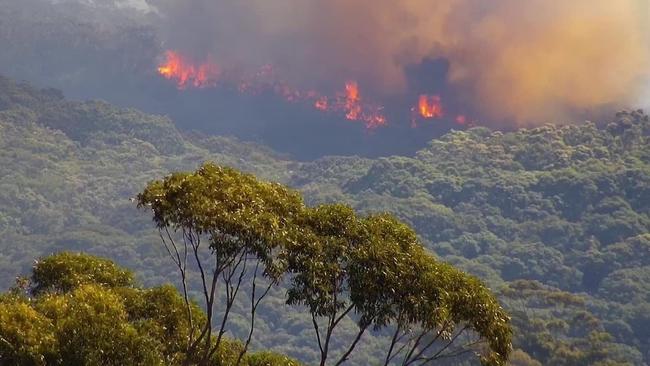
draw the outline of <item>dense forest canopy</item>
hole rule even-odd
[[[82,102],[67,101],[56,90],[41,90],[6,79],[0,79],[0,287],[5,290],[13,285],[16,274],[28,274],[33,259],[62,250],[84,251],[109,258],[132,270],[144,287],[156,286],[178,279],[170,273],[170,263],[149,218],[130,201],[154,178],[164,177],[171,171],[191,171],[209,159],[301,190],[309,206],[343,201],[361,213],[388,211],[413,227],[424,245],[439,258],[484,280],[513,317],[514,332],[512,365],[642,365],[650,362],[650,160],[650,123],[643,111],[621,112],[601,127],[589,122],[570,126],[548,126],[505,133],[482,128],[451,132],[411,156],[396,156],[376,159],[332,156],[309,162],[295,162],[262,146],[223,137],[180,133],[169,119],[96,101]],[[252,349],[268,348],[312,364],[320,355],[314,346],[310,318],[283,305],[284,289],[273,289],[261,310]],[[384,362],[376,352],[390,343],[390,334],[371,333],[350,363],[359,365]],[[235,302],[228,334],[243,340],[247,333],[246,302]],[[356,331],[353,319],[345,319],[340,327],[351,336]],[[345,345],[334,343],[335,353],[340,356]]]
[[[80,253],[62,252],[35,262],[31,277],[24,277],[8,292],[0,295],[0,364],[21,366],[52,365],[179,365],[198,364],[198,356],[184,352],[186,339],[194,330],[193,325],[205,320],[205,314],[193,302],[188,305],[193,310],[189,319],[184,316],[185,302],[173,286],[167,285],[145,288],[137,286],[132,273],[108,260]],[[225,339],[209,361],[211,365],[272,366],[297,366],[298,362],[285,356],[268,352],[250,353],[241,358],[243,346],[235,341]]]

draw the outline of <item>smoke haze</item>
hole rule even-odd
[[[239,1],[213,0],[146,0],[160,17],[158,25],[164,44],[201,58],[209,54],[222,64],[253,68],[265,64],[275,64],[285,79],[310,87],[333,87],[352,77],[379,97],[405,93],[407,86],[404,69],[428,59],[446,58],[450,64],[448,81],[456,96],[473,109],[483,118],[498,124],[530,125],[579,117],[606,108],[626,107],[636,102],[647,85],[650,62],[647,0],[574,0],[568,1],[522,0],[400,0],[327,0],[257,0]]]
[[[432,139],[454,128],[463,129],[472,124],[503,129],[552,123],[573,123],[589,119],[605,123],[618,110],[650,106],[650,0],[278,0],[0,0],[0,74],[42,86],[62,89],[68,97],[80,99],[103,99],[118,105],[170,116],[180,128],[238,137],[263,143],[297,158],[309,159],[331,154],[358,154],[372,156],[413,153]],[[325,114],[314,108],[314,99],[290,103],[285,96],[267,92],[244,95],[237,90],[238,76],[249,76],[268,66],[282,83],[303,92],[313,91],[328,97],[331,106],[350,80],[358,82],[361,103],[376,105],[387,120],[386,125],[369,133],[362,122],[345,119],[351,109]],[[223,75],[234,76],[215,87],[178,90],[176,83],[161,76],[157,71],[169,49],[177,51],[190,62],[214,61]],[[413,120],[418,108],[430,117]]]

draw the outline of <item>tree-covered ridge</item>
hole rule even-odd
[[[150,287],[170,280],[165,254],[156,244],[159,240],[148,217],[135,209],[131,199],[153,178],[167,175],[171,171],[190,170],[210,159],[300,189],[309,204],[343,201],[364,212],[390,211],[415,228],[422,242],[440,257],[488,282],[514,317],[515,334],[512,364],[594,364],[605,361],[641,365],[649,361],[650,291],[647,286],[650,247],[649,226],[650,148],[647,116],[638,112],[619,114],[611,124],[537,128],[502,134],[481,128],[449,133],[412,157],[367,158],[333,157],[302,163],[269,153],[267,149],[223,137],[178,136],[183,150],[162,151],[136,131],[143,121],[123,122],[124,129],[89,130],[84,140],[48,126],[37,116],[46,103],[56,104],[47,120],[67,121],[65,101],[47,99],[53,94],[6,81],[0,90],[0,205],[0,283],[7,289],[17,273],[27,273],[32,259],[61,249],[82,250],[105,256],[135,270],[142,283]],[[270,291],[269,306],[260,313],[259,340],[252,342],[255,348],[268,347],[310,362],[318,357],[311,341],[310,320],[284,307],[281,292]],[[390,335],[372,335],[369,347],[362,347],[356,364],[381,363],[374,351],[390,344]],[[148,117],[148,129],[174,130],[169,122],[156,126],[165,119]],[[246,325],[235,315],[231,332],[243,336]],[[567,306],[559,293],[579,297],[581,305]],[[126,112],[103,103],[104,115],[122,115]],[[592,319],[588,334],[579,315]],[[234,313],[245,314],[245,308],[236,304]],[[342,324],[352,335],[354,323]],[[85,118],[92,124],[93,114],[89,112]]]
[[[595,330],[610,330],[617,342],[631,344],[639,350],[647,349],[648,335],[642,329],[647,323],[647,291],[640,288],[641,278],[647,271],[648,235],[648,121],[642,113],[634,112],[617,116],[618,120],[602,129],[592,124],[559,128],[549,127],[507,134],[478,129],[450,134],[419,153],[415,158],[394,157],[367,164],[359,175],[359,170],[327,185],[334,193],[323,194],[316,183],[315,197],[322,200],[346,196],[358,207],[366,209],[379,207],[392,211],[414,225],[436,252],[495,284],[520,278],[534,279],[574,292],[588,292],[589,309],[605,319]],[[561,335],[539,328],[536,332],[542,337],[526,348],[545,363],[559,363],[547,348],[562,352],[560,345],[550,346],[542,339],[553,333],[560,339],[584,340],[588,335],[569,331]],[[328,162],[316,162],[306,175],[322,174],[324,182],[330,183]],[[618,359],[625,359],[636,352],[625,349],[614,351],[598,346],[602,352]],[[575,355],[579,363],[591,358],[585,350],[583,359]],[[623,291],[617,302],[612,302],[617,291]],[[577,345],[578,349],[588,349],[593,346]],[[605,297],[600,286],[609,290]],[[527,328],[524,333],[533,333],[533,329]]]
[[[413,158],[399,157],[387,158],[371,163],[362,176],[339,182],[343,193],[351,196],[361,207],[379,203],[389,207],[395,205],[400,207],[398,215],[412,222],[439,254],[475,259],[497,253],[510,258],[509,263],[490,263],[493,270],[501,269],[500,276],[506,280],[523,277],[541,280],[565,289],[596,290],[607,273],[606,269],[598,271],[586,257],[588,253],[611,250],[610,245],[635,237],[640,241],[650,226],[650,175],[648,169],[648,139],[650,128],[647,116],[636,112],[619,114],[618,121],[601,130],[592,124],[558,128],[549,126],[533,130],[506,134],[477,128],[464,132],[455,132],[431,143],[429,148],[421,151]],[[516,257],[512,244],[518,242],[548,251],[559,250],[562,256],[553,271],[542,267],[555,264],[541,261],[530,267]],[[552,271],[560,278],[548,279]]]
[[[509,133],[493,132],[483,128],[453,132],[432,143],[413,157],[389,157],[366,163],[362,173],[347,174],[335,180],[324,180],[332,191],[322,194],[317,188],[311,191],[315,200],[327,200],[344,195],[357,209],[387,209],[412,224],[434,252],[489,281],[495,286],[520,279],[533,280],[567,291],[585,294],[588,309],[601,319],[601,328],[611,332],[618,342],[632,345],[640,350],[648,350],[647,315],[650,292],[645,285],[650,262],[650,124],[645,114],[637,111],[618,113],[615,121],[601,128],[592,123],[575,126],[548,126]],[[304,175],[313,176],[312,171],[328,170],[327,162],[314,162]]]

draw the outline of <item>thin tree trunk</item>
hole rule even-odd
[[[369,322],[368,324],[364,324],[360,329],[355,339],[348,349],[335,365],[336,366],[340,366],[343,362],[347,361],[350,355],[353,351],[364,333],[370,324]]]
[[[237,366],[240,365],[241,361],[246,353],[251,342],[255,324],[255,318],[257,309],[262,299],[267,295],[271,288],[274,284],[274,280],[270,282],[260,297],[256,299],[256,282],[259,264],[258,260],[255,270],[253,278],[251,296],[251,312],[250,327],[247,339],[243,348],[240,352],[236,364]]]

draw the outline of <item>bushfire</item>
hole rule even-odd
[[[443,114],[441,99],[438,95],[420,95],[418,103],[418,110],[421,117],[426,118],[442,118]]]
[[[306,91],[292,86],[275,76],[272,66],[266,65],[252,75],[242,76],[222,75],[222,70],[216,63],[209,61],[196,64],[176,51],[170,50],[165,53],[165,60],[157,69],[159,74],[166,78],[175,82],[178,89],[183,90],[191,86],[198,88],[216,87],[218,82],[233,83],[239,92],[249,94],[258,94],[262,92],[269,91],[290,103],[303,103],[323,112],[338,114],[351,121],[363,122],[368,130],[388,125],[388,121],[383,112],[383,106],[368,101],[363,98],[359,85],[356,81],[350,80],[345,83],[343,90],[336,93],[332,97],[312,90]],[[412,127],[417,127],[417,120],[442,118],[444,114],[442,100],[438,95],[419,95],[418,104],[411,109]],[[458,124],[465,124],[465,117],[460,115],[454,120]]]
[[[216,85],[220,74],[219,66],[211,62],[206,62],[199,65],[195,65],[177,52],[169,50],[165,54],[165,62],[158,67],[159,74],[168,79],[175,80],[179,89],[184,89],[191,85],[198,88],[212,87]]]

